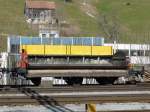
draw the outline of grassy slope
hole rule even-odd
[[[35,33],[29,29],[29,28],[26,23],[25,21],[24,12],[23,14],[24,10],[24,0],[0,0],[0,33],[8,34],[12,34],[27,35],[31,35]]]
[[[120,24],[121,28],[121,34],[119,38],[119,39],[128,42],[139,42],[147,40],[140,37],[143,37],[145,33],[149,32],[150,26],[150,17],[149,13],[150,7],[150,0],[98,0],[92,0],[92,4],[97,8],[98,16],[101,16],[101,14],[105,14],[110,16],[110,19],[112,19],[111,16],[113,16],[117,17],[117,22]],[[24,11],[24,4],[25,0],[0,0],[0,33],[24,35],[31,35],[36,34],[29,27],[25,21],[25,18],[23,13]],[[79,2],[75,2],[76,0],[72,3],[65,4],[63,0],[48,0],[51,1],[55,1],[57,4],[58,11],[62,17],[63,18],[73,25],[77,26],[80,30],[80,33],[75,36],[103,36],[105,35],[101,27],[98,23],[98,21],[90,17],[81,10]],[[130,2],[131,5],[127,6],[126,3]],[[138,39],[136,39],[136,35],[140,35]],[[129,35],[131,34],[137,34],[135,35]],[[132,36],[129,39],[128,36]],[[84,1],[82,0],[77,0],[80,1]],[[87,0],[87,1],[91,1],[91,0]]]
[[[82,5],[78,3],[80,2],[77,2],[74,0],[73,3],[64,3],[64,1],[62,0],[51,0],[49,1],[54,1],[56,2],[58,7],[58,11],[61,16],[63,16],[62,18],[65,20],[70,21],[68,22],[76,26],[80,29],[80,33],[75,36],[98,36],[99,34],[99,37],[102,33],[100,26],[96,23],[98,22],[96,21],[92,18],[83,12],[80,7]],[[84,1],[82,0],[77,0],[80,1]]]
[[[33,31],[28,27],[28,26],[25,21],[25,18],[23,13],[24,11],[24,0],[0,0],[0,51],[6,51],[6,41],[7,41],[5,37],[9,34],[16,35],[34,35],[37,33]]]
[[[24,4],[25,0],[0,0],[0,34],[2,33],[6,34],[10,34],[27,35],[31,35],[35,34],[29,27],[25,21],[24,12]],[[62,18],[64,18],[70,22],[71,24],[75,25],[81,29],[80,37],[81,36],[95,36],[101,33],[100,32],[99,30],[101,28],[98,26],[96,21],[93,21],[93,19],[85,14],[85,13],[81,11],[77,3],[74,2],[73,4],[71,3],[64,4],[64,0],[48,0],[51,1],[55,1],[57,4],[58,11],[63,15],[60,16],[65,16]]]
[[[149,36],[147,36],[150,30],[150,13],[149,15],[150,7],[150,0],[100,0],[98,4],[96,6],[100,13],[104,13],[108,15],[112,15],[116,17],[117,17],[117,21],[118,19],[121,25],[125,30],[124,30],[121,32],[123,35],[128,34],[136,34],[134,35],[129,35],[130,37],[129,38],[125,36],[122,38],[122,40],[130,42],[130,41],[134,42],[138,42],[145,41],[147,40]],[[130,5],[125,5],[128,3],[130,3]]]
[[[63,0],[54,0],[62,7],[59,7],[61,11],[60,11],[66,19],[67,20],[71,22],[72,24],[76,25],[81,29],[81,33],[80,36],[98,36],[106,36],[102,28],[98,23],[99,16],[106,14],[108,17],[110,21],[117,21],[120,27],[119,30],[120,33],[118,39],[119,41],[124,42],[138,43],[145,42],[143,43],[149,42],[146,40],[150,40],[149,37],[150,21],[150,17],[149,13],[150,9],[150,0],[103,0],[91,0],[86,0],[88,4],[89,3],[90,3],[97,8],[97,11],[99,15],[97,16],[96,20],[92,18],[87,15],[80,9],[80,5],[74,0],[74,2],[69,4],[64,4]],[[130,5],[125,5],[128,3],[130,3]],[[84,1],[82,0],[77,0],[80,1]],[[116,19],[116,20],[114,19],[115,17]]]

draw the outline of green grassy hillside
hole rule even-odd
[[[149,42],[146,40],[149,40],[150,18],[149,12],[150,10],[150,0],[75,0],[71,3],[64,3],[64,0],[48,0],[51,1],[55,1],[57,5],[57,10],[58,16],[61,22],[66,24],[61,24],[61,34],[65,36],[102,36],[107,37],[111,40],[117,39],[118,41],[125,42],[134,42],[138,43],[143,42]],[[25,0],[0,0],[0,34],[6,34],[29,35],[34,35],[38,34],[37,32],[33,31],[27,23],[26,23],[24,15],[24,6]],[[83,1],[86,1],[86,5],[83,4]]]
[[[0,0],[0,35],[1,33],[6,34],[11,34],[28,35],[33,35],[34,33],[35,32],[31,30],[26,23],[24,15],[24,0]]]
[[[99,4],[98,2],[96,6],[100,13],[108,15],[111,19],[115,17],[117,19],[115,19],[119,24],[121,27],[121,32],[124,36],[122,40],[127,40],[132,38],[132,41],[135,42],[139,42],[147,40],[149,38],[150,26],[150,13],[149,15],[150,7],[150,0],[99,0]],[[126,37],[125,35],[129,35],[131,37]]]

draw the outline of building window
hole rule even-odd
[[[45,38],[46,36],[46,34],[42,34],[42,37]]]
[[[49,34],[49,37],[55,37],[55,34]]]
[[[144,56],[144,51],[142,50],[132,50],[131,52],[131,56]]]
[[[145,56],[150,56],[150,51],[148,50],[145,51]]]

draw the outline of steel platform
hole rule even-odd
[[[28,71],[27,77],[118,77],[125,76],[129,73],[128,72],[127,70],[104,70],[90,69],[92,70],[86,69],[71,69],[67,70],[61,69],[56,69],[58,70],[55,69],[51,70],[53,69],[45,70],[40,69],[38,70],[28,70]]]
[[[106,70],[115,70],[113,69],[118,70],[125,70],[129,67],[125,65],[120,66],[120,65],[105,64],[29,64],[29,65],[28,69],[31,70],[40,70],[38,69],[42,70],[57,69],[66,69],[64,70],[69,69],[91,69]]]

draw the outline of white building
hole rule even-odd
[[[112,46],[115,52],[115,50],[122,51],[123,51],[127,54],[126,55],[130,57],[131,61],[131,63],[136,64],[150,64],[150,45],[148,44],[123,44],[115,43],[117,44],[108,43],[103,44],[106,46]]]

